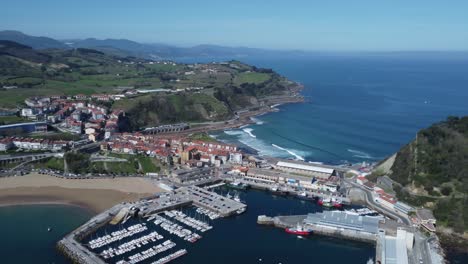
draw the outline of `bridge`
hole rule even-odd
[[[191,127],[186,123],[179,123],[181,124],[163,125],[155,127],[145,128],[142,132],[146,134],[151,134],[168,133],[181,132]]]
[[[19,162],[32,161],[46,158],[51,157],[57,157],[61,158],[65,155],[64,154],[63,152],[52,153],[46,152],[48,153],[33,153],[29,154],[11,155],[0,155],[0,164],[5,164],[15,162]]]

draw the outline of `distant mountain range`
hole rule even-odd
[[[214,45],[199,45],[191,47],[180,47],[172,45],[157,43],[141,43],[126,39],[97,39],[93,38],[66,40],[58,40],[47,37],[30,36],[18,31],[8,30],[0,31],[0,40],[7,40],[15,42],[31,47],[36,50],[47,49],[62,49],[85,48],[97,50],[112,55],[123,57],[129,56],[148,59],[173,59],[185,57],[194,57],[221,58],[225,60],[236,59],[240,59],[251,56],[311,56],[318,57],[322,56],[357,57],[390,57],[393,59],[449,59],[464,60],[468,59],[468,51],[380,51],[368,52],[352,51],[348,52],[342,51],[312,51],[290,50],[275,50],[241,47],[229,47]]]
[[[179,47],[170,45],[153,43],[141,43],[125,39],[103,39],[103,40],[92,38],[72,40],[58,40],[47,37],[40,37],[27,35],[18,31],[6,30],[0,32],[0,40],[7,40],[16,42],[37,49],[53,49],[86,48],[93,49],[119,56],[131,56],[143,58],[162,59],[184,57],[228,57],[232,58],[259,55],[276,54],[280,53],[291,54],[304,53],[300,51],[279,51],[242,47],[228,47],[213,45],[199,45],[191,47]]]
[[[0,31],[0,40],[7,40],[19,43],[33,48],[34,49],[39,49],[60,48],[67,48],[67,45],[57,40],[50,38],[46,37],[42,37],[30,36],[18,31],[8,30]]]

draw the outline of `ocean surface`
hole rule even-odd
[[[445,120],[448,115],[468,115],[468,59],[439,56],[432,57],[393,55],[386,54],[385,56],[356,55],[338,56],[327,55],[276,57],[246,57],[237,59],[260,67],[271,68],[290,79],[304,84],[305,88],[302,93],[306,97],[307,103],[279,106],[280,112],[266,114],[255,119],[256,124],[241,129],[222,131],[212,135],[221,140],[245,145],[256,150],[259,154],[291,159],[338,164],[348,162],[377,161],[392,154],[415,137],[417,131],[439,121]],[[216,60],[211,58],[188,58],[183,61],[191,62]]]
[[[61,264],[69,263],[69,261],[55,249],[56,242],[68,233],[85,222],[92,216],[91,212],[79,207],[66,205],[20,205],[14,206],[0,207],[0,226],[2,231],[0,233],[0,263],[5,264],[22,264],[37,263],[46,264],[50,263]],[[48,227],[53,228],[48,233]]]

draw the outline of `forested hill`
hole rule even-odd
[[[25,107],[24,100],[29,97],[57,95],[128,94],[122,100],[105,103],[109,108],[123,110],[128,113],[131,130],[177,122],[197,122],[226,120],[235,117],[235,112],[243,110],[254,110],[259,107],[264,107],[281,102],[298,99],[297,92],[300,86],[269,69],[259,68],[237,61],[203,64],[187,64],[168,61],[157,61],[131,57],[122,57],[91,49],[82,48],[72,49],[51,49],[35,50],[28,46],[6,40],[0,40],[0,108],[15,109]]]
[[[398,153],[392,167],[390,177],[404,187],[397,190],[400,198],[411,201],[417,205],[425,205],[429,207],[433,207],[435,215],[439,223],[454,228],[458,231],[468,230],[468,116],[463,117],[450,117],[445,121],[431,126],[418,132],[415,140],[404,147]]]

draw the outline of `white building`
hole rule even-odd
[[[241,164],[242,162],[242,154],[237,152],[231,152],[230,155],[229,159],[231,163],[237,164]]]
[[[303,164],[288,162],[278,161],[275,167],[280,170],[288,172],[309,175],[323,179],[327,179],[334,174],[334,169],[315,166],[314,166]]]

